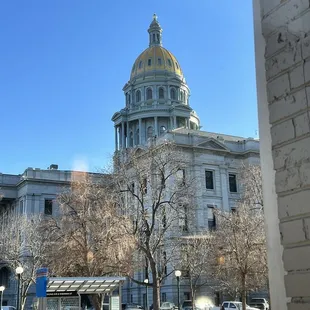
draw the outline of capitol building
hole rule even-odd
[[[133,61],[133,68],[128,68],[129,74],[129,79],[123,88],[124,96],[124,108],[115,112],[112,118],[116,134],[110,139],[115,139],[115,151],[119,152],[126,149],[147,146],[150,140],[154,140],[158,143],[169,140],[180,146],[190,160],[188,168],[199,182],[200,186],[196,188],[195,215],[195,226],[198,231],[214,225],[213,208],[217,207],[228,211],[233,209],[240,194],[238,179],[238,170],[242,163],[259,164],[259,141],[253,138],[238,137],[225,134],[202,131],[199,116],[193,108],[196,104],[190,101],[190,88],[187,84],[181,64],[171,52],[163,46],[163,31],[155,14],[148,29],[149,46]],[[57,210],[55,199],[58,193],[70,184],[74,171],[66,171],[59,169],[57,165],[51,165],[50,169],[28,168],[19,175],[0,174],[0,193],[3,197],[0,203],[0,211],[6,209],[14,209],[18,212],[26,214],[39,213],[50,215],[56,214]],[[16,305],[16,282],[13,273],[6,267],[5,262],[0,262],[0,285],[7,286],[3,298],[3,305]],[[132,281],[127,281],[123,287],[123,303],[135,303],[143,305],[145,301],[145,287],[136,284]],[[165,280],[161,288],[161,301],[170,301],[177,304],[177,286],[175,277],[173,273]],[[190,290],[187,279],[183,278],[181,282],[181,301],[190,299]],[[219,294],[206,287],[197,292],[197,296],[206,296],[214,301],[219,298]],[[143,270],[137,270],[134,277],[142,283],[145,278]],[[149,289],[148,301],[152,304],[152,293]]]

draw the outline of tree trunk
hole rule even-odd
[[[156,264],[152,258],[152,257],[150,254],[148,257],[151,271],[152,275],[153,287],[152,285],[153,291],[153,310],[159,310],[160,306],[160,281],[158,278]]]
[[[241,294],[242,302],[242,310],[246,310],[246,278],[244,274],[242,277],[242,290]]]
[[[160,282],[159,280],[155,278],[153,281],[153,310],[159,310],[160,306]]]

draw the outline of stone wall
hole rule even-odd
[[[259,108],[259,116],[261,121],[269,117],[271,144],[268,149],[272,155],[275,174],[275,190],[277,197],[278,229],[280,233],[283,250],[283,255],[285,294],[288,299],[287,309],[310,309],[310,303],[310,206],[309,202],[310,194],[310,123],[309,119],[310,89],[310,7],[309,0],[260,0],[261,30],[266,45],[264,64],[258,63],[259,51],[258,43],[260,34],[255,33],[256,47],[256,59],[257,71],[260,64],[266,68],[265,84],[268,106],[267,110],[260,109],[260,105],[265,105],[264,100],[258,102]],[[272,173],[267,172],[264,178],[272,177]],[[276,276],[271,270],[271,280]],[[268,140],[268,134],[260,139]],[[254,2],[254,10],[259,8]],[[271,301],[277,297],[272,294]],[[257,72],[257,78],[262,80]],[[268,152],[266,147],[262,152]],[[273,238],[269,233],[268,238]],[[272,303],[272,308],[277,308]],[[257,97],[263,98],[263,95]]]

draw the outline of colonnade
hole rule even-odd
[[[115,125],[115,149],[116,151],[124,148],[131,147],[143,144],[152,136],[159,136],[168,129],[174,129],[178,127],[177,116],[173,115],[168,117],[161,117],[168,119],[167,123],[168,127],[167,129],[166,126],[160,126],[158,119],[158,115],[153,117],[152,125],[147,127],[145,121],[151,119],[150,117],[144,118],[139,118],[131,121],[127,121],[123,120],[119,125]],[[185,123],[185,128],[190,128],[190,117],[184,117]],[[152,132],[148,132],[150,127]]]

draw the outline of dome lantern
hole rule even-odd
[[[157,16],[154,12],[153,17],[153,19],[148,30],[149,36],[149,45],[150,47],[155,46],[162,46],[162,29],[157,19]]]

